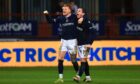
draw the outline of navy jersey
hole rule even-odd
[[[94,39],[95,39],[95,31],[92,27],[92,25],[89,19],[85,16],[84,17],[83,21],[80,25],[79,23],[77,27],[78,32],[77,30],[77,35],[78,45],[92,44]]]
[[[58,23],[61,29],[62,29],[61,34],[61,38],[67,40],[72,39],[76,39],[76,34],[77,28],[76,30],[77,22],[77,18],[75,14],[70,14],[72,15],[68,17],[62,16],[58,16],[58,17],[54,19],[47,15],[46,17],[48,22],[51,23]]]

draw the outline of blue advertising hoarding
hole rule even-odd
[[[135,36],[140,35],[140,21],[122,21],[120,24],[120,35],[122,35]]]
[[[36,36],[37,34],[37,26],[38,28],[37,23],[36,21],[0,21],[0,36],[11,36],[9,37],[14,36]]]
[[[96,20],[92,21],[92,28],[94,28],[97,36],[101,36],[105,35],[105,22],[103,21],[94,21]]]

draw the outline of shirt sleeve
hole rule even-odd
[[[46,19],[48,22],[49,23],[59,23],[60,19],[60,17],[54,18],[53,19],[50,15],[46,15]]]
[[[96,35],[96,31],[95,30],[92,26],[92,22],[88,19],[85,19],[84,23],[86,27],[86,29],[89,35],[88,39],[87,37],[88,43],[92,44],[95,39]]]

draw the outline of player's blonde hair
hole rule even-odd
[[[71,11],[72,9],[72,7],[70,3],[66,3],[62,6],[64,7],[68,7]]]

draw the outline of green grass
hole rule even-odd
[[[56,67],[36,67],[32,68],[0,68],[0,84],[54,84],[54,81],[58,78],[57,69]],[[89,84],[140,84],[140,66],[99,66],[97,67],[90,67],[90,70],[93,81]],[[73,82],[72,77],[75,76],[75,73],[72,67],[65,67],[64,74],[64,84],[75,84],[77,83]],[[85,83],[81,81],[81,83],[79,84],[85,84]],[[84,77],[84,74],[83,76],[82,80]]]

